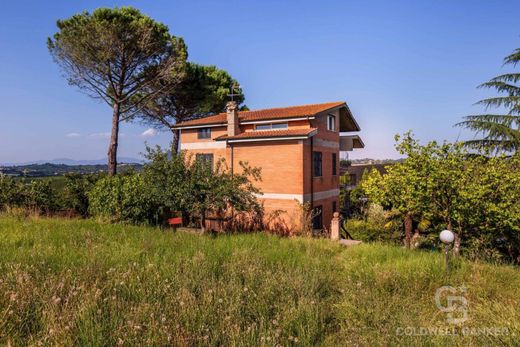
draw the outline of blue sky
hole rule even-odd
[[[468,138],[470,134],[452,126],[464,115],[481,111],[473,102],[493,94],[489,91],[475,89],[478,84],[511,68],[502,67],[502,58],[520,45],[519,1],[269,1],[21,1],[4,2],[0,19],[0,162],[19,162],[52,158],[95,159],[103,158],[107,150],[111,110],[68,85],[47,51],[45,39],[56,31],[55,21],[84,10],[129,5],[168,25],[173,34],[184,37],[188,46],[190,60],[204,64],[214,64],[230,72],[241,84],[246,93],[246,103],[251,109],[342,100],[346,100],[361,126],[366,149],[351,153],[351,158],[398,158],[393,146],[393,135],[412,129],[420,140],[453,140]],[[132,124],[123,124],[119,156],[138,157],[145,143],[168,145],[169,133],[141,135],[147,128]]]

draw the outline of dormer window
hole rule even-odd
[[[270,130],[287,129],[288,127],[288,123],[270,123],[266,124],[257,124],[255,128],[255,130]]]
[[[336,131],[335,122],[336,117],[333,115],[328,115],[327,118],[327,130],[332,131]]]

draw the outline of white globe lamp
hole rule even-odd
[[[440,234],[440,239],[443,243],[448,244],[452,243],[454,240],[454,234],[452,231],[448,230],[443,230]]]
[[[449,267],[449,246],[454,240],[455,236],[453,232],[449,230],[443,230],[440,234],[439,236],[441,241],[446,245],[445,248],[445,264],[446,272],[448,275]]]

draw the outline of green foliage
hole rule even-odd
[[[101,224],[92,220],[24,219],[0,216],[0,238],[3,242],[0,257],[0,344],[16,346],[33,345],[132,345],[174,346],[183,345],[238,346],[296,345],[307,346],[453,346],[516,345],[520,331],[520,270],[516,267],[485,264],[462,260],[454,261],[449,277],[445,275],[442,254],[404,250],[398,247],[370,244],[346,248],[330,241],[295,237],[288,239],[260,233],[211,237],[182,232],[165,232],[156,228]],[[434,303],[435,290],[447,284],[467,287],[466,298],[469,302],[469,320],[460,328],[446,322],[447,314],[439,311]],[[406,327],[455,328],[456,335],[415,335],[397,334],[396,329]],[[459,330],[466,327],[506,327],[508,334],[499,336],[463,334]]]
[[[205,66],[189,62],[184,67],[182,80],[175,83],[175,87],[163,92],[157,93],[157,96],[145,104],[140,113],[140,120],[145,124],[168,129],[173,131],[172,153],[178,153],[178,132],[171,128],[177,123],[207,116],[225,111],[226,104],[229,99],[230,90],[232,86],[238,86],[238,82],[227,72],[214,66]],[[245,98],[240,88],[235,88],[233,93],[237,94],[234,98],[238,105],[242,104]],[[158,90],[162,90],[167,81],[156,80],[151,88]],[[173,78],[177,78],[174,74]]]
[[[505,261],[520,262],[520,174],[520,156],[487,158],[483,156],[469,155],[460,144],[445,143],[439,146],[435,141],[421,147],[408,133],[397,146],[401,153],[407,156],[405,160],[388,168],[387,173],[383,175],[373,171],[364,176],[360,186],[370,201],[381,204],[394,219],[397,215],[401,220],[410,215],[415,225],[416,233],[436,235],[441,229],[448,228],[456,233],[455,248],[456,253],[462,248],[469,257],[479,254],[471,248],[476,245],[487,248],[489,254],[494,254],[493,259],[497,259],[496,253]]]
[[[23,192],[24,200],[23,205],[27,208],[34,211],[38,211],[48,213],[57,209],[58,205],[58,196],[48,180],[34,180],[29,183],[25,185],[25,188]]]
[[[189,182],[190,173],[189,168],[186,164],[186,159],[184,153],[177,155],[172,155],[166,151],[164,151],[159,147],[153,148],[147,147],[147,152],[146,157],[149,161],[144,167],[142,175],[147,185],[148,192],[154,198],[165,212],[170,211],[186,211],[191,208],[192,194],[192,188]]]
[[[517,152],[520,147],[520,88],[517,84],[520,80],[520,73],[508,73],[496,77],[487,82],[479,86],[482,88],[490,88],[507,95],[485,99],[478,102],[479,105],[483,105],[487,108],[497,108],[506,110],[507,114],[486,114],[466,116],[463,122],[456,124],[474,131],[478,134],[482,134],[483,138],[466,141],[465,146],[479,149],[485,152]],[[516,66],[520,61],[520,47],[504,59],[504,64]]]
[[[49,214],[50,213],[59,210],[61,201],[58,192],[54,189],[50,180],[45,180],[37,179],[26,182],[21,180],[16,180],[8,176],[0,174],[0,210],[17,207],[26,209],[32,212]]]
[[[153,199],[150,195],[143,176],[139,174],[128,174],[102,178],[96,182],[93,188],[88,192],[89,208],[89,212],[94,216],[99,217],[114,222],[119,222],[123,221],[137,223],[150,223],[156,220],[157,216],[157,210]]]
[[[21,204],[22,200],[20,192],[21,187],[14,179],[9,176],[0,173],[0,210],[4,209],[9,206],[15,206]]]
[[[233,92],[235,94],[234,99],[239,106],[244,103],[245,98],[243,92],[238,86],[238,82],[227,72],[212,65],[206,66],[189,62],[187,66],[185,79],[181,82],[180,87],[176,89],[176,98],[179,102],[178,108],[182,108],[187,115],[189,114],[191,118],[199,118],[211,114],[224,112],[226,104],[229,100],[230,88],[236,86]]]
[[[250,167],[247,163],[239,162],[240,167],[234,169],[239,172],[232,172],[227,168],[223,159],[216,162],[213,168],[206,162],[201,160],[195,160],[188,164],[190,167],[190,175],[187,181],[191,191],[190,210],[195,212],[200,216],[203,224],[207,212],[212,212],[222,216],[228,208],[232,208],[235,212],[257,211],[260,207],[254,194],[257,194],[261,192],[253,185],[253,181],[260,180],[260,169]]]
[[[73,173],[65,174],[65,186],[63,192],[64,207],[75,211],[82,216],[88,216],[89,200],[88,194],[96,182],[96,181],[102,177],[98,174],[85,175]]]
[[[205,161],[193,160],[193,156],[187,156],[183,153],[172,156],[166,151],[157,146],[155,149],[147,148],[147,157],[150,161],[143,167],[143,172],[111,178],[108,177],[98,180],[88,195],[90,205],[89,210],[92,215],[115,221],[126,221],[136,223],[162,223],[174,212],[179,211],[197,216],[201,222],[201,227],[204,228],[204,221],[208,214],[224,217],[231,208],[236,212],[258,212],[260,207],[254,194],[260,192],[254,186],[252,181],[260,179],[260,169],[250,167],[245,163],[240,163],[240,172],[231,172],[226,166],[223,160],[216,162],[214,168]]]
[[[139,96],[139,103],[152,96],[145,87],[152,81],[160,77],[169,76],[177,69],[181,68],[186,58],[186,49],[182,40],[171,36],[166,25],[159,23],[132,7],[121,8],[99,8],[90,13],[86,11],[66,19],[57,21],[58,32],[48,39],[48,49],[55,60],[66,73],[69,83],[87,92],[90,96],[104,100],[111,106],[115,103],[125,105],[119,112],[124,115],[136,106],[132,98]]]
[[[388,215],[380,205],[374,204],[369,204],[364,215],[363,219],[354,218],[345,220],[344,225],[349,234],[356,240],[360,240],[364,242],[383,242],[397,245],[401,243],[402,235],[401,224],[392,223],[388,221]]]
[[[112,130],[108,154],[108,171],[110,175],[116,175],[119,122],[131,119],[140,111],[144,104],[161,93],[170,90],[182,78],[187,56],[187,50],[183,40],[170,35],[167,26],[154,20],[132,7],[99,8],[90,13],[86,12],[74,15],[67,19],[57,21],[58,32],[48,39],[48,48],[55,61],[60,65],[70,85],[76,86],[93,98],[105,101],[112,109]],[[161,88],[150,88],[157,81],[162,81]]]

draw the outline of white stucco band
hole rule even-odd
[[[218,142],[210,141],[212,142],[206,142],[185,143],[181,143],[181,147],[180,145],[181,150],[190,150],[209,149],[213,149],[226,148],[226,143],[224,142]]]
[[[257,197],[261,199],[287,200],[296,200],[301,203],[305,202],[310,200],[311,194],[292,194],[270,193],[264,193],[262,194],[256,194]],[[314,192],[313,195],[313,200],[319,200],[326,199],[332,197],[339,196],[339,189],[333,189],[328,191]]]

